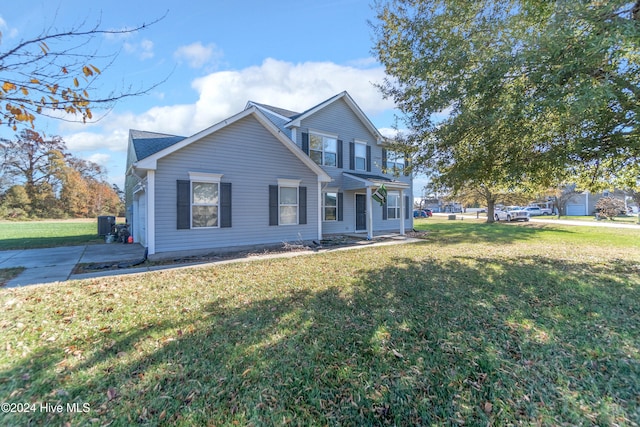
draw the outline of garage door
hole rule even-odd
[[[585,216],[586,214],[585,206],[583,205],[577,205],[573,204],[575,205],[567,205],[567,215],[570,216]]]

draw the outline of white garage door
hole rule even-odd
[[[567,205],[567,215],[570,216],[585,216],[586,214],[585,206],[583,205]]]

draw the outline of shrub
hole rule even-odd
[[[603,197],[597,202],[595,206],[596,210],[600,215],[605,217],[609,219],[613,219],[614,217],[625,213],[625,205],[623,201],[619,199],[612,197]]]

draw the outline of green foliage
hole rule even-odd
[[[423,165],[436,183],[456,191],[464,186],[489,188],[492,193],[539,189],[565,181],[567,177],[580,178],[581,187],[595,189],[600,182],[607,182],[640,158],[639,120],[640,116],[640,40],[638,36],[640,1],[585,2],[518,0],[483,0],[471,2],[464,0],[395,0],[378,4],[374,51],[390,76],[381,87],[382,93],[396,101],[412,134],[410,141],[418,150],[417,163]]]

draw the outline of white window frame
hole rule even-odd
[[[293,226],[299,224],[299,206],[300,202],[299,197],[299,189],[301,180],[283,179],[278,179],[278,225],[287,226]],[[296,202],[295,204],[287,203],[283,203],[282,200],[281,193],[283,188],[295,189]],[[282,210],[283,207],[295,207],[295,222],[287,223],[283,221]]]
[[[354,148],[354,164],[355,170],[366,171],[368,170],[367,159],[367,143],[364,141],[360,141],[356,140]],[[362,147],[364,151],[363,156],[358,156],[358,147]],[[358,159],[362,159],[364,165],[362,168],[358,166]]]
[[[218,174],[195,172],[189,172],[190,184],[190,229],[207,229],[220,228],[221,219],[220,216],[220,183],[222,174]],[[216,225],[212,226],[194,226],[193,216],[194,214],[194,206],[212,206],[216,208]],[[215,184],[217,187],[217,203],[194,203],[194,185],[199,183],[206,184]]]
[[[395,220],[400,219],[400,196],[399,192],[395,191],[389,191],[387,194],[387,220]],[[395,204],[392,205],[390,202],[395,197]],[[392,217],[391,212],[394,212]]]
[[[313,159],[312,152],[320,153],[321,157],[321,161],[320,163],[313,161],[322,166],[337,167],[338,163],[338,139],[337,135],[328,134],[315,131],[309,131],[309,156]],[[322,144],[321,150],[313,149],[312,146],[312,137],[317,137],[321,138]],[[325,149],[325,140],[333,140],[335,147],[335,151],[330,151]],[[335,164],[331,165],[328,165],[326,159],[326,153],[335,154]]]
[[[387,153],[387,173],[403,173],[405,166],[405,158],[404,154],[396,151],[388,150]]]
[[[322,212],[323,217],[323,221],[327,222],[331,222],[338,221],[338,212],[339,208],[338,206],[339,202],[338,197],[338,192],[336,191],[327,191],[322,193],[323,195],[322,201],[323,213]],[[327,194],[335,194],[335,199],[336,203],[335,206],[327,206],[326,203],[326,198]],[[335,209],[335,218],[333,219],[327,219],[327,214],[326,216],[327,209]]]

